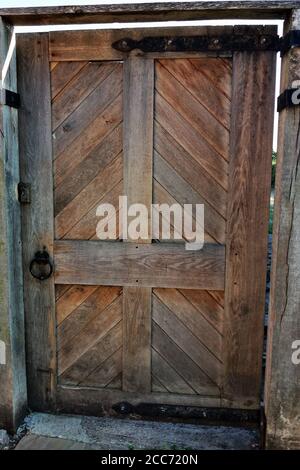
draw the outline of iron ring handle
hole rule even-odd
[[[48,252],[44,250],[45,251],[39,251],[35,253],[34,257],[31,262],[30,265],[29,269],[32,276],[37,279],[42,281],[47,279],[52,275],[53,271],[53,265],[50,259]],[[34,271],[34,266],[36,265],[49,266],[49,270],[48,273],[43,274],[45,273],[36,274]]]

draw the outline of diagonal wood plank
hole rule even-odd
[[[218,216],[214,213],[217,212],[226,220],[227,196],[226,190],[216,182],[216,180],[210,176],[200,163],[195,160],[185,148],[183,148],[182,143],[178,143],[171,134],[166,131],[159,123],[155,123],[154,136],[154,146],[157,153],[163,157],[171,167],[173,167],[179,175],[187,181],[195,191],[201,195],[210,205],[214,210],[212,220]]]
[[[216,358],[220,360],[222,348],[222,338],[219,332],[213,327],[212,323],[209,323],[199,310],[196,309],[178,289],[154,289],[154,293],[167,308],[198,338],[201,342]]]
[[[175,203],[181,203],[173,197],[172,197],[170,193],[154,179],[153,182],[153,200],[155,204],[167,204],[171,207]],[[187,241],[186,233],[182,234],[181,230],[181,226],[177,227],[175,223],[171,217],[170,228],[172,242],[174,236],[178,237],[173,241],[179,242],[183,240]],[[209,235],[207,230],[205,230],[204,239],[206,243],[216,243],[216,240]],[[195,229],[195,219],[192,212],[185,208],[188,214],[189,212],[193,218],[193,229]],[[162,237],[162,233],[161,222],[160,224],[160,241],[164,241]],[[157,209],[153,207],[153,213],[157,213]],[[166,219],[160,213],[161,220]]]
[[[224,308],[224,291],[218,290],[211,290],[207,292],[215,299],[218,304]]]
[[[86,66],[88,62],[84,61],[73,61],[68,63],[60,62],[52,62],[53,66],[50,66],[51,70],[51,94],[53,99],[58,95],[69,82],[69,81],[73,79],[80,70]]]
[[[105,388],[121,390],[122,388],[122,372],[121,372],[106,385]]]
[[[224,244],[225,238],[226,222],[212,206],[208,204],[205,198],[203,197],[181,176],[179,171],[175,171],[173,167],[156,152],[154,152],[154,177],[174,198],[178,202],[182,205],[187,204],[204,204],[204,212],[205,232],[209,234],[215,240],[221,244]],[[157,193],[154,193],[154,199],[156,203],[163,202],[156,198]],[[210,192],[214,189],[211,187]],[[188,169],[186,169],[187,174]]]
[[[107,77],[59,127],[56,130],[53,135],[53,148],[55,156],[56,157],[66,149],[83,130],[83,124],[86,128],[95,118],[95,116],[102,114],[109,104],[121,93],[122,87],[122,64],[115,64],[113,70],[111,70],[111,63],[107,67]]]
[[[187,356],[183,350],[179,348],[165,332],[153,321],[152,328],[152,343],[153,347],[164,359],[189,385],[196,393],[219,396],[219,389],[205,374],[196,363],[195,363]]]
[[[182,394],[195,394],[195,391],[189,385],[165,360],[156,350],[152,348],[152,365],[153,373],[168,391],[168,392]]]
[[[85,384],[85,379],[89,376],[117,350],[122,346],[122,321],[120,321],[98,342],[94,345],[84,354],[69,368],[60,376],[60,383],[66,384],[77,385],[80,383]]]
[[[56,238],[61,238],[92,208],[102,195],[103,197],[110,189],[110,188],[120,181],[122,177],[122,169],[123,167],[121,155],[119,155],[85,187],[55,218],[55,230]]]
[[[230,125],[231,103],[230,99],[231,95],[231,85],[232,73],[230,68],[220,59],[212,59],[208,60],[199,58],[200,59],[190,59],[164,60],[162,59],[158,62],[175,77],[217,120],[229,131]],[[228,159],[228,146],[226,155],[222,155]],[[230,64],[230,60],[225,61]]]
[[[221,306],[213,296],[211,292],[222,292],[220,291],[209,291],[197,289],[193,290],[184,290],[180,289],[180,293],[186,297],[188,301],[192,303],[195,308],[200,311],[207,321],[222,335],[223,328],[224,310],[224,306]]]
[[[122,152],[122,130],[119,125],[115,130],[108,135],[82,162],[73,169],[59,186],[55,190],[55,212],[56,216],[60,212],[93,180],[98,173],[104,170],[106,166],[112,162],[114,158]]]
[[[64,239],[80,239],[82,240],[97,239],[96,230],[99,219],[96,214],[97,207],[101,203],[107,203],[112,204],[116,209],[119,204],[119,197],[123,191],[123,180],[121,180],[107,193],[103,196],[101,196],[99,200],[64,236]],[[118,236],[119,221],[119,217],[117,217],[117,234]]]
[[[168,391],[154,374],[152,372],[152,392],[168,392]]]
[[[188,89],[183,86],[181,82],[177,80],[177,70],[181,68],[177,60],[172,60],[173,68],[173,75],[164,67],[161,62],[157,62],[156,67],[156,82],[155,84],[156,90],[181,116],[194,129],[199,133],[201,139],[203,139],[224,158],[228,161],[229,147],[229,132],[212,113],[195,98]],[[198,89],[203,89],[202,75],[198,74]],[[218,103],[219,107],[214,109],[219,109],[223,103]],[[229,118],[227,122],[229,125]]]
[[[76,337],[76,340],[69,342],[61,348],[60,352],[59,373],[61,374],[73,364],[86,352],[95,344],[103,338],[111,328],[121,321],[122,317],[122,296],[120,296],[98,315],[89,322],[80,332]]]
[[[167,132],[171,135],[173,139],[181,145],[193,158],[197,162],[201,165],[203,174],[208,173],[222,188],[227,189],[228,180],[227,176],[228,172],[228,164],[201,136],[178,112],[178,111],[167,102],[161,94],[157,93],[155,95],[155,118]]]
[[[97,116],[94,119],[87,127],[82,126],[82,131],[78,136],[54,161],[54,174],[55,187],[59,186],[65,178],[70,179],[70,175],[75,167],[80,164],[83,160],[101,145],[102,140],[120,124],[122,120],[122,95],[118,95],[113,102],[109,104],[105,110]]]
[[[52,101],[52,127],[54,132],[60,124],[69,116],[74,112],[76,108],[80,105],[97,86],[99,86],[109,73],[113,71],[114,67],[114,63],[93,62],[89,62],[64,88]]]
[[[191,331],[187,329],[183,323],[154,295],[153,298],[153,319],[170,338],[191,358],[214,383],[218,385],[220,382],[222,367],[220,362],[198,339]]]
[[[71,314],[74,310],[86,300],[97,288],[96,286],[75,286],[70,287],[65,294],[60,297],[56,302],[56,317],[58,325],[67,318],[67,316]]]
[[[55,300],[58,301],[61,296],[68,290],[73,286],[67,285],[57,284],[55,287]]]
[[[117,376],[122,372],[122,346],[117,351],[113,353],[110,357],[106,359],[104,363],[102,364],[87,377],[79,383],[82,386],[101,387],[105,387]]]
[[[112,287],[100,286],[88,297],[67,317],[57,326],[57,339],[58,351],[65,345],[73,340],[73,338],[80,334],[81,330],[83,329],[106,308],[121,294],[121,288],[117,287]]]

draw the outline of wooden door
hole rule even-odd
[[[31,203],[23,207],[23,242],[29,395],[33,409],[54,409],[98,414],[116,408],[119,402],[244,408],[259,409],[268,219],[268,203],[270,184],[275,54],[269,51],[226,54],[119,52],[111,46],[113,42],[128,35],[129,31],[106,31],[60,32],[22,36],[18,41],[19,85],[23,103],[20,115],[22,181],[31,184]],[[96,235],[98,205],[103,202],[118,206],[119,195],[128,196],[128,205],[141,202],[150,209],[151,204],[205,204],[205,245],[201,251],[186,251],[184,239],[166,241],[159,238],[100,241]],[[183,34],[187,35],[233,33],[232,28],[183,28],[175,30],[138,30],[130,34],[135,38],[153,35]],[[43,281],[33,278],[28,268],[36,252],[46,250],[54,264],[54,275]],[[253,34],[274,33],[274,29],[249,28]]]

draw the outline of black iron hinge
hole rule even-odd
[[[285,55],[290,49],[296,47],[300,47],[300,30],[291,30],[291,31],[281,38],[281,42],[280,47],[281,57]]]
[[[113,43],[112,47],[121,52],[128,53],[135,49],[137,49],[145,53],[166,52],[214,52],[218,53],[240,51],[271,51],[280,52],[282,56],[289,50],[294,47],[300,47],[300,30],[292,30],[281,38],[277,35],[271,34],[227,34],[212,36],[205,35],[199,36],[148,36],[138,40],[125,37]]]
[[[18,187],[18,199],[20,203],[25,204],[30,204],[31,202],[31,187],[30,183],[19,182]]]
[[[20,108],[20,95],[17,93],[10,90],[4,89],[1,90],[2,94],[1,99],[1,104],[11,107],[16,108]]]
[[[298,106],[300,105],[300,86],[297,88],[293,88],[287,89],[282,93],[280,95],[277,99],[277,112],[281,112],[284,108]]]
[[[280,42],[279,36],[270,34],[250,35],[244,34],[225,34],[214,36],[175,36],[145,37],[139,40],[135,40],[131,38],[124,38],[117,41],[112,44],[113,48],[119,51],[127,53],[135,49],[138,49],[145,53],[158,52],[217,52],[267,50],[278,51]]]

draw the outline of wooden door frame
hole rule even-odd
[[[196,19],[249,18],[253,19],[270,18],[286,18],[288,27],[292,18],[299,14],[298,5],[297,1],[286,1],[260,2],[258,7],[257,2],[223,2],[222,6],[219,1],[207,3],[201,2],[194,2],[186,4],[179,3],[156,5],[146,11],[142,5],[113,6],[113,11],[111,5],[94,7],[79,7],[82,13],[79,17],[75,8],[71,13],[67,7],[58,7],[2,9],[0,13],[2,17],[1,34],[10,29],[8,24],[50,24],[67,23],[110,22],[122,15],[123,21],[173,19],[175,14],[177,20]],[[5,382],[6,386],[1,388],[0,400],[2,405],[0,409],[0,418],[1,426],[9,427],[15,429],[26,404],[26,383],[24,371],[25,367],[20,361],[19,398],[15,397],[16,385],[9,380]],[[288,137],[282,141],[281,154],[281,172],[287,176],[277,181],[277,190],[278,194],[284,193],[286,189],[290,188],[295,166],[296,145],[290,145],[290,138]],[[285,368],[286,361],[290,359],[290,351],[282,351],[280,347],[280,340],[281,334],[288,338],[293,328],[292,323],[286,325],[281,333],[281,322],[277,315],[272,320],[272,329],[277,332],[272,338],[269,348],[278,358],[276,364],[269,366],[272,370]],[[1,286],[1,322],[14,324],[14,316],[22,317],[22,307],[8,309],[5,305],[6,300],[20,283],[16,283],[16,277],[9,279],[2,270],[2,279],[9,280]],[[17,343],[12,340],[17,336],[15,330],[10,328],[7,332],[7,345],[11,342],[12,346],[6,350],[8,360],[6,365],[1,365],[2,373],[9,375],[18,368],[15,351],[25,349],[22,340],[22,328]],[[280,241],[291,232],[296,223],[294,218],[291,226],[287,226],[282,208],[282,216],[278,216],[278,230],[274,235],[273,246],[277,246],[280,234]],[[285,258],[284,254],[280,257],[275,254],[276,260],[276,282],[285,286]],[[269,391],[267,399],[270,405],[282,388],[282,384],[273,379],[271,374],[267,387]],[[293,410],[285,401],[281,411],[282,420],[280,426],[281,431],[292,429],[291,419],[284,420],[288,409]],[[2,239],[6,252],[18,245],[18,236],[15,229],[11,240],[5,233]],[[295,52],[294,57],[289,56],[285,63],[284,72],[292,65],[299,66],[300,60]],[[21,255],[15,252],[15,258],[9,258],[7,262],[10,267],[21,263]],[[289,268],[290,278],[297,275],[296,266],[300,264],[299,255],[295,254],[297,262]],[[1,183],[8,187],[12,184],[15,192],[15,185],[1,173]],[[288,445],[289,438],[283,443],[280,437],[274,436],[273,445]],[[287,390],[299,397],[295,382],[291,382]],[[292,292],[285,291],[286,301],[296,299]],[[280,195],[275,202],[280,213],[282,206]],[[273,428],[279,419],[275,413],[271,420]],[[4,47],[1,58],[2,65],[7,52]],[[1,222],[6,223],[6,216],[4,211],[1,215]],[[2,396],[11,397],[9,404]],[[286,110],[285,114],[292,115],[293,110]],[[291,129],[291,135],[296,128],[294,123]],[[299,198],[298,188],[293,194]],[[267,419],[271,412],[267,410]],[[273,290],[272,298],[276,295]],[[291,312],[292,318],[296,315]],[[288,158],[282,157],[289,154]],[[279,125],[282,130],[283,124]]]

